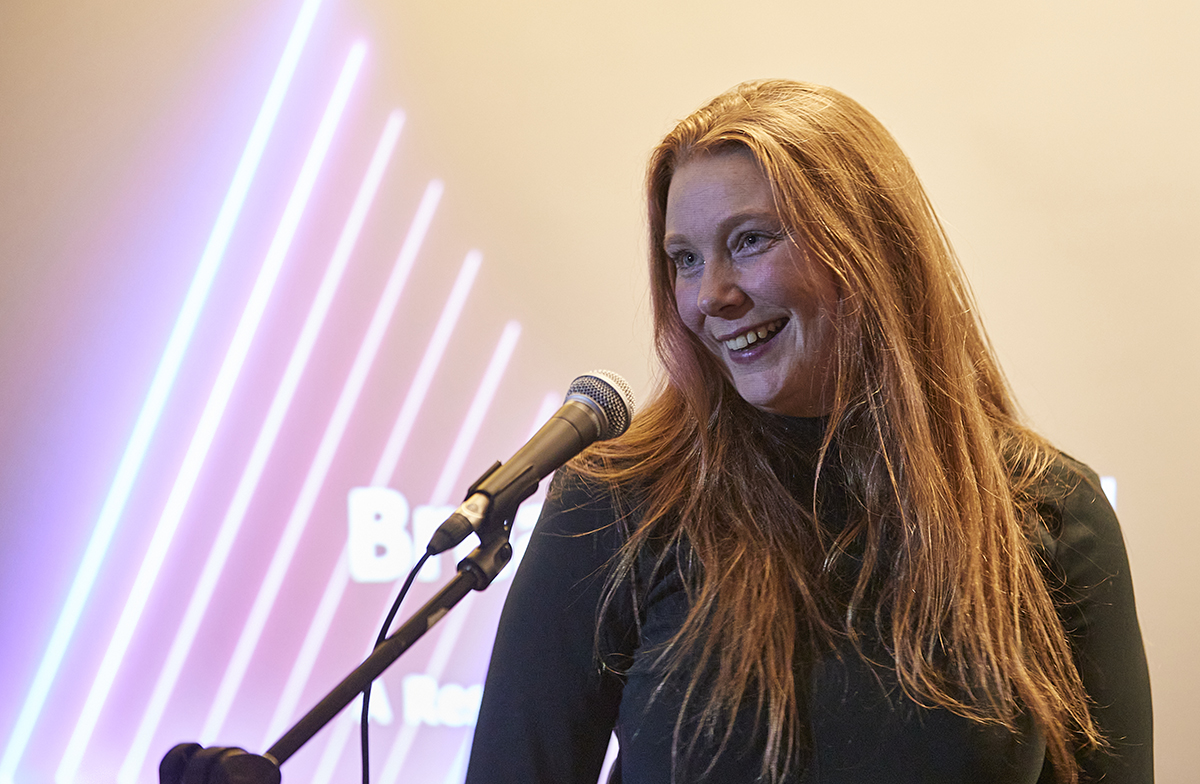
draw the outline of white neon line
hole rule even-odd
[[[293,716],[333,619],[333,612],[341,598],[349,581],[346,551],[344,547],[324,592],[291,671],[269,726],[265,746],[286,729],[287,723]],[[419,410],[427,392],[431,380],[438,367],[478,270],[481,258],[477,252],[472,252],[466,259],[444,307],[406,396],[393,431]],[[387,466],[389,449],[385,447],[379,466]],[[377,478],[382,472],[378,466],[375,472]]]
[[[287,723],[294,713],[302,690],[306,684],[332,621],[334,612],[349,583],[347,546],[343,546],[337,565],[328,582],[326,589],[305,639],[284,691],[284,695],[271,722],[271,727],[262,745],[267,749],[287,728]],[[335,764],[340,758],[356,722],[340,722],[330,735],[310,784],[329,784]],[[375,628],[382,625],[390,610],[390,603],[380,615]],[[365,656],[370,656],[375,640],[374,634],[366,647]]]
[[[425,671],[437,679],[444,670],[471,606],[470,595],[458,607],[454,617],[444,625],[437,645]],[[392,747],[381,775],[381,782],[395,782],[418,729],[405,724]],[[317,774],[311,784],[328,784],[334,764],[339,760],[350,737],[349,730],[337,729],[331,736],[323,752]],[[547,393],[543,398],[527,438],[532,437],[560,405],[557,393]],[[494,391],[483,394],[493,367],[499,365],[498,357],[511,354],[512,346],[505,348],[506,340],[503,335],[475,398],[477,402],[486,396],[490,404]],[[331,619],[321,625],[315,620],[305,641],[305,647],[312,646],[310,656],[314,661],[321,642],[325,639]],[[335,586],[339,601],[349,577],[345,564],[346,553],[343,547],[342,559],[327,589],[327,596],[332,591],[339,576],[343,582]],[[463,440],[463,432],[470,432],[472,441],[478,427],[468,428],[465,424],[460,430],[459,440]],[[511,321],[506,329],[506,336],[512,326],[517,328],[511,338],[514,345],[520,326]],[[382,624],[391,606],[384,608],[377,626]],[[304,676],[308,677],[312,667],[311,661]],[[449,460],[443,470],[443,476],[448,472]],[[501,370],[496,373],[497,380],[503,374]],[[504,356],[503,365],[507,365],[508,357]],[[276,733],[270,733],[267,738],[273,738]]]
[[[543,397],[542,401],[538,409],[533,426],[528,435],[526,441],[533,437],[536,433],[562,405],[563,395],[556,392],[547,392]]]
[[[389,482],[401,455],[442,355],[449,340],[452,323],[444,326],[440,320],[438,327],[414,378],[412,386],[390,435],[371,482],[375,486],[383,486]],[[459,282],[455,283],[456,291],[469,267],[472,281],[481,261],[479,251],[471,251],[466,258]]]
[[[344,546],[330,577],[315,614],[284,688],[279,702],[268,727],[263,746],[268,747],[287,727],[287,723],[293,715],[316,660],[325,636],[349,579],[346,550]],[[387,319],[380,321],[386,326],[395,307],[395,297],[385,296],[378,307],[387,311]],[[403,266],[405,277],[415,255],[415,251],[401,255],[400,260],[407,260],[407,264],[402,264],[398,259],[398,268]],[[435,198],[432,194],[441,194],[439,189],[427,191],[427,198]],[[410,242],[406,239],[405,248],[410,247]],[[412,233],[419,222],[414,222]],[[428,225],[426,219],[422,225]]]
[[[482,380],[466,420],[460,430],[455,446],[443,469],[442,476],[460,473],[462,459],[456,457],[460,443],[463,455],[468,451],[478,432],[479,424],[470,422],[475,416],[482,421],[505,369],[520,332],[519,323],[510,320],[504,331]],[[470,594],[457,607],[443,627],[437,643],[426,668],[426,673],[436,678],[443,672],[463,627],[472,603],[467,600],[474,594]],[[419,727],[404,724],[390,752],[381,776],[381,782],[395,782]],[[543,399],[530,432],[530,438],[554,412],[559,405],[553,393],[548,393]],[[349,735],[345,733],[334,733],[321,757],[336,762],[342,754]],[[313,636],[318,640],[323,640],[328,627]],[[383,622],[390,607],[385,607],[379,622]],[[444,499],[438,500],[435,493],[433,505],[444,503]],[[314,778],[313,784],[326,784],[327,778],[324,782]],[[452,469],[456,461],[459,467]]]
[[[461,492],[466,489],[457,487],[464,462],[491,404],[500,381],[506,369],[521,331],[521,325],[515,321],[508,321],[494,352],[439,478],[431,495],[431,505],[445,505],[456,491]]]
[[[271,133],[321,1],[307,0],[300,12],[251,131],[208,240],[157,369],[110,488],[59,617],[16,722],[0,762],[0,782],[11,784],[65,654],[114,534],[169,395],[220,265]]]
[[[0,782],[11,784],[79,620],[141,466],[225,251],[305,44],[321,0],[305,0],[256,119],[179,314],[141,410],[77,572],[0,761]]]
[[[117,776],[120,784],[135,784],[159,721],[179,678],[278,435],[328,312],[396,144],[404,120],[402,112],[396,111],[390,115],[326,270],[247,463],[178,630],[130,748]]]
[[[615,731],[611,736],[602,765],[599,781],[608,781],[611,770],[616,761],[619,751],[619,743]]]
[[[543,397],[534,420],[533,426],[525,440],[531,439],[536,433],[562,405],[564,396],[557,392],[547,392]],[[526,505],[544,503],[546,492],[549,482],[544,480],[535,491],[523,504]]]
[[[272,719],[264,746],[285,729],[287,721],[292,717],[332,622],[333,613],[349,582],[346,548],[344,546],[338,564],[330,579],[292,670],[280,702]],[[520,334],[520,323],[509,321],[488,365],[441,476],[456,475],[461,471],[462,458],[473,443]],[[446,341],[440,340],[441,330],[435,330],[435,335],[427,349],[420,368],[431,367],[427,375],[419,369],[409,390],[394,432],[406,421],[411,425],[411,417],[406,411],[418,409],[430,384],[417,382],[426,376],[431,379],[440,361]],[[376,470],[376,477],[390,477],[400,452],[393,453],[386,447]],[[347,739],[336,733],[329,742],[322,760],[332,755],[335,762],[343,751],[338,745]],[[378,624],[382,624],[390,608],[384,608]],[[405,439],[399,439],[399,450],[403,448]],[[374,638],[365,653],[370,654]],[[444,503],[435,497],[434,504]],[[319,775],[312,784],[318,784]]]
[[[262,748],[270,748],[288,728],[315,664],[318,655],[325,640],[325,633],[331,625],[335,614],[349,582],[348,555],[344,545],[329,579],[293,666],[263,740]]]
[[[325,747],[309,784],[327,784],[331,782],[339,760],[347,742],[357,725],[348,721],[337,721],[330,735],[330,741]]]
[[[475,602],[476,592],[470,592],[440,625],[443,629],[428,663],[424,672],[439,681],[442,675]],[[395,784],[418,731],[421,725],[404,722],[395,740],[386,760],[379,779],[380,784]]]
[[[75,776],[157,578],[225,411],[289,249],[336,130],[365,55],[365,46],[359,42],[351,50],[307,156],[215,382],[161,517],[68,744],[55,777],[58,784],[71,784]]]
[[[427,187],[396,265],[393,269],[328,424],[238,641],[200,735],[202,744],[211,743],[223,724],[238,690],[304,530],[379,348],[412,265],[442,191],[441,182],[433,181]]]
[[[473,606],[473,598],[475,594],[471,593],[466,596],[445,621],[437,643],[426,668],[426,673],[436,678],[440,678],[465,624],[466,617]],[[404,723],[390,751],[379,779],[380,784],[395,784],[420,726]],[[530,432],[532,436],[557,409],[558,405],[553,394],[548,393],[543,399]]]
[[[444,784],[460,784],[464,781],[472,734],[467,732],[464,737],[444,779]]]

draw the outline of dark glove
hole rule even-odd
[[[159,766],[159,784],[281,784],[281,776],[278,766],[268,758],[233,747],[217,747],[205,748],[194,742],[175,745],[164,757]]]

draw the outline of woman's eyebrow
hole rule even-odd
[[[764,220],[778,224],[782,223],[777,213],[773,210],[747,210],[725,217],[717,223],[717,231],[723,234],[739,224],[752,220]],[[687,235],[679,232],[671,232],[664,236],[662,244],[664,248],[677,244],[688,244]]]

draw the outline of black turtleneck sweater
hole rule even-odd
[[[613,498],[563,473],[557,477],[506,601],[490,664],[466,784],[593,784],[597,779],[612,731],[616,732],[621,752],[613,780],[629,784],[666,784],[671,781],[673,733],[689,673],[665,681],[642,653],[672,638],[689,607],[679,570],[666,569],[646,593],[640,633],[631,618],[610,612],[601,631],[602,647],[614,649],[632,664],[621,676],[599,668],[596,641],[598,607],[609,563],[621,544]],[[1146,784],[1153,781],[1150,688],[1125,550],[1119,526],[1093,471],[1063,455],[1056,460],[1037,493],[1047,583],[1057,601],[1096,717],[1112,748],[1081,756],[1082,780],[1118,784]],[[1033,729],[1021,734],[975,723],[944,710],[922,707],[903,695],[890,668],[869,666],[850,648],[828,653],[809,668],[806,703],[809,750],[796,760],[790,780],[804,784],[1017,784],[1054,781],[1043,738]],[[750,705],[736,720],[725,751],[701,747],[677,776],[677,782],[741,783],[758,780],[764,745]],[[800,427],[800,437],[818,439],[820,429]]]

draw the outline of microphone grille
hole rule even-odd
[[[609,370],[596,370],[577,377],[571,384],[567,392],[567,399],[577,396],[586,398],[598,406],[605,419],[604,427],[597,440],[605,440],[619,436],[627,430],[635,410],[635,399],[631,386],[619,375]]]

